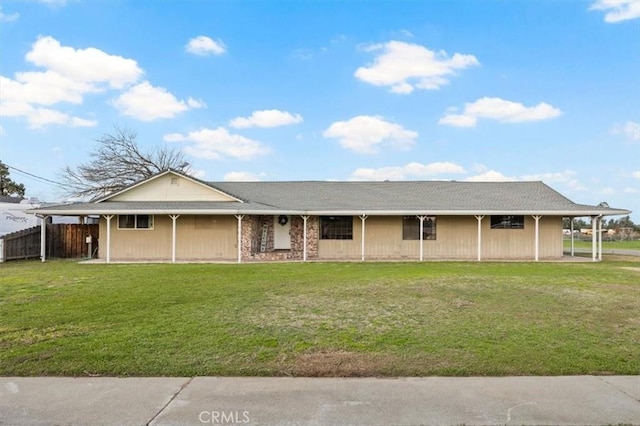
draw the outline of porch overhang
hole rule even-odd
[[[623,209],[587,209],[565,210],[435,210],[424,209],[416,210],[375,210],[371,209],[353,210],[342,210],[338,209],[324,210],[301,210],[270,208],[203,208],[173,207],[153,208],[131,206],[127,207],[111,206],[107,203],[99,203],[90,207],[73,205],[45,207],[27,210],[26,213],[40,215],[75,216],[96,216],[108,214],[124,215],[129,214],[164,215],[237,215],[241,214],[256,215],[289,215],[312,216],[416,216],[420,215],[441,216],[472,216],[511,215],[573,217],[610,216],[629,215],[631,211]]]

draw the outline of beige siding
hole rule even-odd
[[[477,220],[472,216],[437,216],[437,240],[423,240],[423,259],[477,259]],[[402,240],[402,217],[384,217],[370,216],[365,223],[365,259],[387,258],[400,259],[419,259],[420,240]],[[531,216],[526,216],[524,229],[516,230],[490,229],[490,217],[485,217],[482,222],[482,259],[533,259],[535,254],[535,222]],[[361,259],[361,221],[359,217],[354,217],[353,240],[319,240],[319,259]],[[540,258],[558,258],[562,256],[562,220],[558,217],[543,217],[540,221]]]
[[[355,216],[353,219],[353,240],[327,240],[319,239],[318,244],[318,259],[360,259],[361,245],[361,221],[359,217]]]
[[[205,185],[170,173],[149,181],[111,198],[110,201],[234,201],[232,198],[223,193]]]
[[[437,216],[436,227],[437,237],[435,241],[430,241],[424,242],[424,259],[472,259],[477,258],[477,220],[472,215],[471,217],[465,216],[461,217],[455,216]]]
[[[183,215],[178,218],[176,224],[176,260],[234,260],[237,256],[237,220],[232,216],[193,216]],[[154,228],[149,230],[117,229],[117,215],[111,221],[111,252],[110,256],[112,260],[171,260],[172,250],[172,222],[170,217],[165,215],[155,215],[154,220]],[[99,257],[105,259],[107,244],[106,219],[100,218],[100,243]]]
[[[420,240],[402,240],[402,216],[371,216],[366,219],[365,226],[365,259],[372,258],[419,259],[419,250]],[[475,218],[459,217],[448,217],[438,216],[437,221],[437,236],[436,240],[423,241],[424,258],[470,258],[476,256],[477,242],[477,227]],[[361,246],[362,226],[360,217],[354,217],[353,240],[319,240],[319,258],[331,259],[338,258],[357,259],[361,258]]]
[[[535,220],[530,216],[525,216],[524,229],[517,230],[497,229],[490,229],[490,217],[484,217],[482,231],[482,259],[533,259],[535,255]],[[558,258],[562,256],[563,243],[562,238],[562,218],[556,217],[542,217],[539,222],[539,258]]]
[[[176,255],[177,259],[188,260],[237,260],[237,219],[233,216],[207,216],[182,216],[177,219],[177,239]]]
[[[237,260],[237,219],[233,216],[198,216],[182,215],[176,221],[176,260]],[[155,215],[153,230],[117,230],[117,215],[111,221],[111,260],[171,260],[172,222],[167,215]],[[472,216],[437,216],[437,240],[423,241],[423,259],[477,259],[477,220]],[[419,240],[402,240],[402,218],[398,216],[370,216],[365,223],[365,259],[419,259]],[[490,229],[490,217],[485,217],[482,222],[482,259],[534,259],[535,220],[527,215],[523,230]],[[361,220],[356,215],[353,219],[353,240],[318,240],[318,259],[349,259],[356,260],[361,258]],[[558,258],[562,256],[562,219],[558,217],[542,217],[540,221],[540,259]],[[100,218],[100,258],[106,258],[106,219]],[[253,239],[245,235],[245,240],[249,242]]]

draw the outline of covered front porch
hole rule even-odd
[[[562,258],[562,246],[551,257],[547,248],[548,236],[552,234],[544,215],[527,215],[526,223],[532,224],[532,238],[510,243],[516,245],[523,244],[522,251],[515,256],[502,256],[495,248],[507,232],[493,230],[488,215],[445,216],[415,215],[392,216],[366,212],[353,217],[353,232],[350,239],[338,241],[322,239],[319,215],[286,213],[278,215],[252,214],[190,214],[182,212],[149,215],[145,220],[127,218],[133,223],[124,223],[121,216],[146,216],[140,215],[100,214],[100,229],[101,240],[99,258],[106,263],[136,261],[169,262],[232,262],[288,260],[414,260],[418,261],[433,260],[553,260]],[[602,216],[591,216],[592,234],[591,261],[602,261]],[[416,241],[402,241],[401,219],[414,216],[419,228]],[[425,220],[438,217],[439,236],[430,241],[424,238]],[[572,241],[569,255],[574,258],[576,254],[573,238],[573,218],[571,218],[571,231]],[[42,246],[46,248],[46,234],[41,235]],[[45,262],[46,256],[43,250],[40,258]],[[556,216],[546,216],[555,220],[562,220]],[[393,244],[401,248],[394,251]]]

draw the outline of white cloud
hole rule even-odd
[[[599,192],[599,194],[604,195],[611,195],[615,194],[615,190],[613,188],[609,187],[603,187]]]
[[[0,116],[15,117],[26,117],[31,128],[41,128],[45,126],[54,124],[72,127],[91,127],[97,125],[96,120],[89,120],[72,116],[68,114],[48,108],[34,107],[28,103],[14,102],[2,102],[0,105]]]
[[[142,121],[151,121],[163,118],[171,118],[191,108],[198,108],[203,106],[200,102],[190,99],[186,102],[178,99],[164,88],[152,86],[149,82],[145,81],[132,87],[113,101],[113,105],[124,115],[132,117]]]
[[[619,134],[623,135],[627,138],[632,141],[640,141],[640,123],[629,121],[624,124],[616,124],[612,127],[611,132],[613,134]]]
[[[561,184],[574,191],[583,191],[587,189],[578,179],[576,171],[568,170],[560,172],[553,172],[527,175],[520,176],[521,180],[530,181],[542,181],[546,183],[556,183]]]
[[[377,86],[389,86],[392,93],[407,94],[416,89],[435,90],[449,83],[448,77],[455,74],[457,70],[479,65],[478,61],[475,56],[456,53],[452,56],[448,56],[446,52],[442,51],[436,52],[420,45],[398,41],[390,41],[383,44],[376,44],[365,47],[365,51],[379,52],[372,65],[358,68],[354,74],[358,79]]]
[[[352,150],[358,153],[369,154],[376,153],[381,145],[388,145],[395,148],[405,149],[411,147],[418,136],[417,132],[405,129],[400,125],[386,121],[382,117],[362,115],[354,117],[346,121],[342,121],[334,122],[328,129],[324,131],[323,136],[327,138],[338,138],[342,147]]]
[[[524,106],[523,104],[497,98],[484,97],[472,103],[466,103],[462,114],[449,113],[439,120],[439,124],[460,127],[474,127],[479,118],[491,119],[501,122],[516,123],[521,122],[547,120],[557,117],[562,113],[559,109],[543,102],[531,107]]]
[[[202,56],[215,55],[220,55],[225,53],[227,49],[224,43],[220,39],[214,40],[209,37],[201,35],[191,39],[189,41],[185,47],[186,51],[193,54]]]
[[[501,173],[494,170],[490,170],[483,173],[466,178],[465,181],[480,182],[497,182],[512,181],[516,181],[516,178],[506,176]]]
[[[640,190],[638,188],[634,188],[626,187],[628,188],[624,188],[623,192],[626,193],[631,194],[635,194],[640,192]]]
[[[0,5],[0,22],[12,22],[18,20],[20,16],[19,13],[6,14],[2,11],[2,7]]]
[[[84,94],[98,92],[101,90],[88,83],[79,81],[75,81],[52,71],[44,72],[20,72],[15,74],[15,80],[0,75],[0,83],[2,90],[0,93],[0,100],[7,102],[21,102],[38,104],[43,105],[51,105],[62,102],[66,102],[76,104],[82,104]]]
[[[457,127],[475,127],[477,121],[477,117],[469,115],[459,114],[448,114],[441,118],[438,122],[439,124],[452,126]]]
[[[71,117],[71,118],[68,124],[72,127],[92,127],[96,125],[97,125],[97,121],[84,119],[77,117]]]
[[[187,100],[187,104],[190,108],[194,109],[201,108],[206,108],[207,105],[203,101],[194,99],[195,98],[189,97]]]
[[[142,72],[133,60],[109,55],[99,50],[92,48],[81,50],[61,46],[58,41],[50,37],[40,37],[32,46],[31,50],[26,55],[27,60],[46,69],[45,71],[17,72],[14,80],[0,75],[0,83],[2,87],[0,94],[0,102],[15,102],[44,105],[51,105],[63,102],[82,104],[84,95],[104,91],[99,83],[106,83],[112,87],[119,87],[126,83],[135,81]]]
[[[164,140],[168,142],[190,142],[194,144],[185,147],[184,152],[195,157],[201,158],[212,159],[233,158],[247,160],[268,153],[269,149],[259,142],[236,134],[232,134],[226,129],[222,127],[214,129],[209,129],[205,128],[184,135],[179,133],[168,134],[164,136]]]
[[[55,72],[67,78],[78,82],[97,83],[107,83],[114,88],[121,88],[126,84],[135,82],[142,76],[143,72],[138,66],[135,60],[129,59],[114,55],[110,55],[98,49],[92,47],[85,49],[76,49],[66,46],[61,46],[59,42],[50,36],[38,38],[26,56],[27,61]]]
[[[372,180],[376,181],[387,180],[398,180],[417,179],[435,176],[445,174],[455,174],[466,173],[463,167],[454,163],[448,162],[437,162],[426,164],[412,162],[403,166],[374,168],[358,168],[352,173],[351,180]]]
[[[587,189],[579,180],[575,171],[569,170],[558,172],[552,172],[514,176],[507,176],[495,170],[488,170],[485,165],[477,164],[472,167],[478,174],[465,178],[464,181],[483,181],[487,182],[494,181],[500,182],[505,181],[541,181],[547,184],[561,185],[571,191],[584,191]]]
[[[261,127],[265,128],[276,127],[300,123],[304,120],[300,114],[293,114],[288,112],[275,109],[270,110],[265,110],[255,111],[248,117],[238,117],[230,120],[229,125],[231,127],[238,128]]]
[[[635,179],[640,179],[640,170],[636,171],[632,173],[632,177],[637,178]]]
[[[261,180],[260,176],[250,172],[243,172],[237,171],[239,172],[231,172],[227,173],[223,176],[223,180],[226,181],[239,182],[237,181],[254,182]]]
[[[58,111],[44,108],[37,108],[29,116],[29,122],[32,127],[42,127],[46,125],[53,124],[65,124],[69,123],[71,119],[68,115]]]
[[[109,54],[96,48],[78,49],[63,45],[51,36],[40,36],[32,45],[25,57],[26,61],[43,68],[43,71],[16,72],[13,78],[0,75],[0,103],[2,107],[1,116],[26,117],[30,127],[41,127],[51,124],[58,124],[75,127],[97,125],[95,121],[73,116],[53,108],[45,108],[61,103],[82,104],[86,95],[105,92],[109,90],[124,90],[112,103],[121,113],[145,121],[150,121],[160,118],[170,118],[189,109],[206,107],[205,102],[189,97],[186,101],[178,99],[164,88],[153,86],[147,81],[131,86],[139,81],[144,73],[135,60]]]
[[[33,112],[34,108],[30,104],[22,102],[6,101],[2,101],[0,104],[0,116],[15,117],[28,116],[29,113]]]
[[[590,6],[589,10],[598,10],[605,11],[604,21],[608,23],[615,23],[640,18],[640,1],[636,0],[597,0]]]
[[[103,92],[108,89],[117,89],[136,81],[143,73],[134,60],[108,54],[95,48],[79,49],[63,46],[53,38],[49,36],[38,38],[33,44],[30,51],[26,54],[25,60],[46,69],[42,71],[16,72],[14,78],[0,76],[0,102],[2,106],[1,114],[5,116],[26,117],[30,127],[43,127],[50,124],[57,124],[75,127],[97,125],[95,121],[72,116],[64,112],[49,108],[42,108],[41,105],[50,106],[60,103],[82,104],[86,94]]]
[[[557,182],[565,182],[575,177],[576,172],[567,170],[569,171],[543,173],[539,174],[523,175],[522,178],[523,180],[534,181]]]

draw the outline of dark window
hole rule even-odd
[[[118,218],[118,228],[121,229],[134,229],[135,227],[135,215],[120,215]]]
[[[353,239],[353,216],[320,216],[321,239],[336,239],[338,240]]]
[[[118,229],[153,229],[153,215],[118,215]]]
[[[503,216],[491,216],[491,229],[524,229],[524,216],[520,215],[512,216],[507,215]]]
[[[403,224],[403,240],[420,240],[420,220],[415,216],[403,216],[402,220]],[[423,240],[436,240],[436,217],[432,216],[424,218],[423,225]]]

